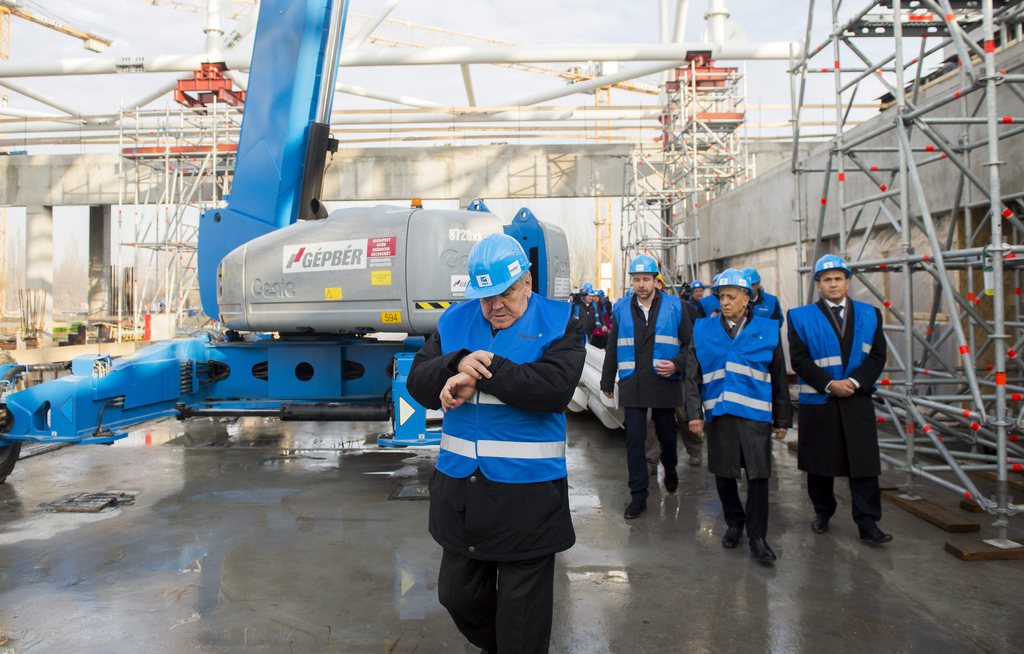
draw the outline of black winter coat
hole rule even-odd
[[[877,309],[872,309],[876,312],[877,326],[870,353],[860,367],[850,374],[861,387],[849,399],[830,396],[825,405],[800,405],[799,410],[799,432],[798,465],[802,471],[824,476],[872,477],[881,474],[875,411],[872,399],[873,386],[883,371],[888,356],[881,315]],[[787,319],[791,365],[796,374],[818,391],[823,391],[833,377],[814,363],[814,359],[822,357],[825,353],[812,353],[793,328],[792,320]],[[843,366],[847,366],[853,343],[854,306],[848,301],[843,323],[848,325],[840,341]],[[820,300],[815,304],[830,321],[839,340],[839,332],[824,301]]]
[[[700,415],[700,397],[695,375],[697,367],[692,345],[692,324],[685,309],[677,331],[680,347],[679,353],[672,359],[683,376],[682,380],[670,380],[658,375],[653,368],[654,327],[661,304],[662,292],[657,290],[649,314],[649,318],[646,322],[634,295],[629,301],[633,313],[636,373],[618,384],[620,407],[668,408],[683,407],[688,417]],[[618,325],[613,322],[609,335],[602,372],[601,391],[613,392],[618,370],[616,341],[618,333]]]
[[[487,479],[479,469],[467,478],[451,477],[435,469],[430,480],[429,532],[443,548],[475,559],[501,561],[529,559],[565,550],[574,545],[575,537],[569,510],[567,479],[521,484],[502,483]],[[489,369],[494,377],[478,381],[477,388],[499,398],[507,404],[532,411],[562,412],[572,397],[581,375],[585,360],[585,352],[579,320],[570,317],[564,336],[553,343],[539,360],[519,365],[495,353]],[[457,372],[458,364],[469,351],[465,349],[443,355],[440,336],[436,332],[425,343],[414,359],[408,380],[409,393],[423,406],[434,409],[441,408],[439,396],[446,381]]]

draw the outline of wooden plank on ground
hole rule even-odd
[[[1024,560],[1024,547],[1009,549],[998,548],[980,541],[973,541],[969,542],[945,542],[945,550],[964,561],[1018,560]]]
[[[980,525],[964,518],[959,514],[938,505],[926,499],[909,499],[894,491],[886,491],[881,494],[890,501],[911,514],[929,522],[950,533],[958,533],[975,532],[980,530]]]

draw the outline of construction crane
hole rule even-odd
[[[93,52],[101,52],[112,43],[109,39],[94,33],[70,25],[45,10],[38,4],[24,0],[0,0],[0,60],[10,60],[10,31],[11,17],[15,16],[82,41],[85,48]]]

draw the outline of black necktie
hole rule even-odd
[[[831,309],[833,313],[838,327],[841,331],[843,324],[843,318],[842,314],[844,306],[840,305],[832,306]]]

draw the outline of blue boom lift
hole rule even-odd
[[[507,227],[478,200],[466,211],[444,211],[384,206],[328,212],[319,201],[327,156],[338,148],[328,132],[335,80],[348,0],[306,0],[288,3],[261,3],[232,191],[226,207],[207,211],[200,217],[198,271],[202,309],[226,328],[220,333],[160,342],[116,360],[101,354],[74,358],[69,375],[22,390],[14,390],[28,367],[16,364],[0,365],[0,483],[12,472],[23,442],[68,443],[108,443],[124,436],[131,425],[166,416],[272,416],[287,420],[331,420],[392,421],[394,433],[380,441],[389,446],[438,443],[440,435],[427,429],[425,410],[407,394],[404,383],[413,357],[445,308],[462,297],[467,279],[466,258],[474,242],[502,229],[520,239],[535,266],[534,290],[550,296],[569,296],[568,246],[563,232],[539,222],[526,208]],[[386,331],[406,335],[388,339]]]

